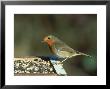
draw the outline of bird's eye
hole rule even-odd
[[[47,38],[50,39],[50,37]]]

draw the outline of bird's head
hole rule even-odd
[[[47,43],[50,47],[51,46],[55,43],[55,37],[53,35],[49,35],[45,37],[44,36],[43,42]]]

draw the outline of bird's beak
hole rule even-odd
[[[46,36],[41,42],[44,43],[46,42],[47,38]]]

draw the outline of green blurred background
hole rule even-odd
[[[76,50],[83,52],[92,56],[94,57],[92,59],[88,57],[83,56],[79,56],[69,59],[68,60],[64,62],[64,67],[69,76],[96,76],[97,74],[97,15],[95,14],[15,14],[14,17],[14,57],[23,56],[47,56],[52,55],[47,45],[42,43],[41,42],[45,36],[52,34],[59,38],[71,47]]]

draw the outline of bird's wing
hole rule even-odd
[[[74,56],[79,55],[77,51],[73,49],[63,42],[59,42],[54,45],[54,46],[60,54],[64,54],[65,57],[67,55],[71,57],[72,56]]]
[[[70,55],[71,56],[83,55],[91,57],[90,55],[77,51],[73,49],[67,45],[63,43],[64,44],[61,43],[59,44],[54,45],[56,46],[55,49],[56,47],[58,51],[61,51],[61,53]]]
[[[77,52],[76,51],[70,47],[66,45],[65,45],[61,47],[57,50],[64,51],[66,51],[73,54]]]

